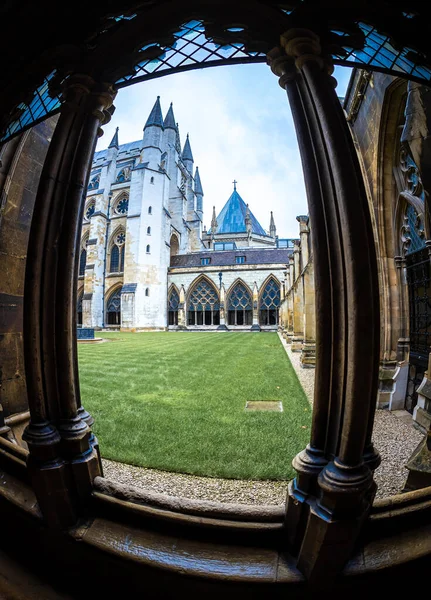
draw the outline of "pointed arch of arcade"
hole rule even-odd
[[[107,256],[108,272],[111,273],[118,273],[122,274],[124,271],[125,249],[126,239],[126,231],[123,225],[119,225],[111,235],[109,240]]]
[[[252,325],[253,321],[253,292],[245,282],[241,278],[237,278],[231,285],[226,293],[225,310],[227,317],[227,324],[233,326],[240,325]]]
[[[106,325],[121,325],[121,296],[122,284],[115,284],[107,291],[106,296],[105,308],[106,320]]]
[[[275,275],[269,275],[266,279],[260,286],[258,298],[258,304],[259,324],[265,326],[274,326],[278,325],[279,319],[279,311],[281,300],[281,283]]]
[[[180,292],[175,284],[171,284],[168,291],[168,296],[167,300],[168,306],[168,326],[178,326],[178,316],[179,304]]]
[[[416,576],[431,553],[428,544],[409,561],[414,544],[420,548],[428,532],[419,533],[418,523],[428,523],[429,490],[398,498],[395,512],[391,501],[372,507],[376,488],[372,473],[381,460],[371,441],[377,393],[380,319],[376,253],[367,197],[356,152],[331,75],[333,61],[406,76],[429,86],[430,37],[420,23],[427,21],[425,10],[407,1],[403,10],[380,3],[353,2],[347,9],[327,3],[220,2],[170,1],[160,3],[123,3],[120,12],[106,13],[106,7],[93,2],[86,28],[75,21],[78,52],[58,52],[56,44],[44,47],[43,60],[31,55],[42,23],[25,29],[29,35],[12,37],[4,26],[4,34],[11,47],[6,98],[2,98],[2,117],[10,132],[16,132],[16,121],[34,108],[31,93],[44,115],[57,108],[60,114],[39,182],[27,254],[23,331],[26,381],[31,419],[24,435],[30,460],[15,451],[14,468],[32,494],[31,507],[22,517],[56,530],[54,538],[69,542],[77,524],[92,511],[84,537],[90,557],[95,547],[103,560],[94,560],[94,571],[111,583],[103,558],[115,552],[120,572],[126,560],[134,561],[138,580],[146,579],[137,572],[145,549],[145,573],[153,587],[185,586],[184,568],[193,594],[199,576],[203,591],[215,596],[221,577],[229,595],[235,585],[253,593],[263,583],[270,593],[303,592],[306,578],[324,589],[337,579],[350,590],[359,578],[364,590],[370,573],[388,583],[396,570],[387,568],[404,559]],[[222,63],[226,46],[233,62],[267,61],[289,99],[303,162],[313,239],[316,297],[316,383],[309,443],[294,459],[296,477],[290,484],[284,511],[243,511],[235,523],[230,512],[216,506],[208,522],[208,507],[188,507],[188,517],[170,502],[156,507],[191,559],[186,565],[155,520],[151,522],[151,540],[145,530],[146,506],[133,507],[140,538],[126,522],[133,518],[121,496],[104,488],[97,442],[89,427],[93,423],[80,400],[74,318],[76,310],[76,277],[83,210],[82,189],[88,185],[91,161],[101,126],[110,120],[117,88],[171,69],[164,57],[174,52],[173,71],[185,46],[192,48],[183,64],[199,69],[203,63],[190,57],[198,50]],[[389,530],[396,541],[397,554],[375,549]],[[191,521],[211,540],[203,549],[197,535],[189,533]],[[246,548],[252,534],[255,545],[266,548],[259,559]],[[218,293],[213,283],[202,279],[203,295]],[[67,576],[82,583],[78,574],[68,566]],[[52,546],[46,556],[57,566]],[[413,534],[406,543],[401,535],[406,529]],[[30,15],[35,21],[43,11],[34,10]],[[152,541],[160,552],[147,552]],[[224,573],[218,569],[223,551]],[[105,531],[115,531],[110,543]],[[13,24],[15,6],[9,2]],[[205,38],[200,45],[193,42],[198,36]],[[98,508],[106,520],[99,524]],[[376,509],[379,518],[367,518]],[[240,537],[245,546],[233,546]],[[11,508],[22,511],[18,501]]]
[[[187,324],[190,326],[211,326],[220,324],[220,298],[218,289],[212,281],[205,275],[199,275],[192,283],[189,288],[186,301],[187,313]]]

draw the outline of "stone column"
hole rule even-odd
[[[315,355],[316,350],[315,345],[315,293],[314,284],[313,267],[309,257],[309,235],[310,231],[308,226],[309,220],[308,216],[301,215],[296,217],[300,225],[300,233],[303,295],[303,325],[304,339],[301,351],[300,363],[303,368],[314,368],[316,360]]]
[[[254,282],[253,291],[253,323],[251,329],[251,331],[261,331],[261,329],[259,323],[258,306],[259,296],[258,289],[256,281]]]
[[[300,254],[300,242],[295,239],[294,246],[294,273],[293,294],[293,321],[292,352],[301,352],[304,339],[304,332],[303,328],[304,324],[304,317],[303,288],[301,271]]]
[[[178,317],[178,329],[187,329],[186,325],[185,302],[185,294],[184,285],[181,285],[180,293],[179,294]]]
[[[225,296],[226,298],[225,288],[223,283],[221,283],[220,288],[220,323],[218,327],[217,326],[217,330],[222,331],[227,331],[228,329],[226,325],[225,318]]]
[[[313,224],[313,250],[316,291],[316,368],[314,403],[310,443],[292,462],[298,474],[289,487],[286,517],[288,541],[292,552],[297,554],[297,565],[310,582],[317,584],[334,580],[353,551],[363,523],[369,513],[376,488],[371,470],[379,464],[379,456],[368,442],[376,402],[380,336],[377,264],[369,207],[359,163],[341,106],[334,89],[335,80],[329,76],[334,68],[322,54],[319,37],[307,29],[292,29],[281,36],[282,49],[276,48],[268,54],[268,61],[274,73],[280,76],[280,85],[287,90],[298,138],[308,199],[310,219]],[[363,352],[363,339],[367,339],[369,351]]]
[[[115,92],[107,85],[98,83],[88,76],[73,75],[67,79],[63,91],[64,102],[41,175],[34,210],[27,255],[24,306],[24,343],[25,365],[31,421],[23,437],[29,446],[28,471],[43,515],[50,526],[63,528],[73,525],[84,512],[89,501],[94,478],[101,474],[101,466],[96,439],[89,428],[93,420],[81,405],[78,372],[76,340],[76,292],[80,242],[85,192],[100,125],[109,119]]]

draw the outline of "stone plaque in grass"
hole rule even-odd
[[[246,401],[245,411],[269,411],[282,412],[283,410],[282,401]]]

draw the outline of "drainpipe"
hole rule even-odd
[[[102,286],[102,328],[106,327],[105,326],[105,281],[106,273],[107,251],[107,246],[109,237],[110,221],[110,209],[113,192],[111,191],[108,195],[108,202],[107,219],[106,234],[105,238],[104,259],[104,266]]]

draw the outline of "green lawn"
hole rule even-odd
[[[99,439],[102,456],[117,461],[171,471],[230,478],[289,479],[293,477],[292,459],[309,441],[311,410],[301,386],[277,335],[273,333],[219,333],[174,332],[128,333],[102,333],[111,341],[92,345],[78,345],[82,403],[95,419],[94,430]],[[284,412],[245,412],[246,400],[282,400]]]

